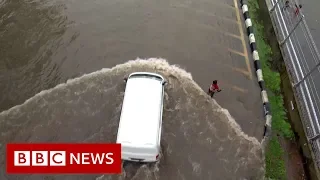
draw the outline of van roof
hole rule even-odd
[[[164,80],[163,76],[160,75],[155,73],[145,72],[134,72],[136,73],[131,73],[128,78],[135,76],[145,76],[143,75],[148,76],[152,76],[157,77],[161,79],[161,81],[165,81]]]
[[[119,129],[117,140],[118,143],[123,143],[144,146],[156,145],[158,141],[159,126],[161,126],[161,116],[163,96],[162,94],[163,88],[162,81],[164,80],[162,76],[152,73],[140,72],[130,74],[127,81],[125,93],[120,120]]]

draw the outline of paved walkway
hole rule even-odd
[[[301,21],[284,45],[285,49],[286,49],[283,54],[287,65],[291,75],[293,75],[294,82],[298,82],[300,80],[312,70],[320,60],[317,50],[319,50],[312,43],[311,39],[315,39],[312,33],[310,33],[306,27],[308,26],[308,15],[305,16],[306,21]],[[303,121],[308,129],[307,130],[307,136],[312,137],[319,133],[320,133],[319,124],[318,120],[320,116],[320,98],[319,94],[320,90],[320,68],[318,68],[305,80],[306,84],[302,83],[299,85],[303,89],[298,88],[299,94],[298,102],[304,105],[302,112],[302,116],[305,117]],[[278,7],[274,13],[273,11],[274,18],[277,19],[276,24],[277,29],[276,31],[281,34],[284,32],[287,34],[292,30],[299,21],[301,15],[295,16],[294,11],[295,8],[288,8],[281,11]],[[282,7],[284,6],[284,1],[280,1],[279,6]],[[301,92],[304,92],[304,98],[302,98]],[[287,48],[290,50],[289,52]]]
[[[320,5],[320,1],[316,0],[302,0],[298,1],[302,4],[302,11],[305,16],[306,20],[311,32],[317,45],[317,47],[320,47],[320,13],[319,9]]]

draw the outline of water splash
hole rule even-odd
[[[169,82],[166,88],[162,140],[162,152],[160,161],[151,165],[142,165],[130,164],[125,166],[121,175],[108,175],[100,176],[96,175],[84,176],[79,175],[69,176],[49,176],[53,179],[122,179],[163,179],[167,180],[186,179],[262,179],[264,174],[264,161],[261,146],[257,139],[246,135],[227,110],[222,108],[216,101],[209,98],[206,94],[192,79],[191,74],[175,65],[170,65],[166,60],[159,58],[136,59],[109,69],[105,69],[70,80],[51,89],[43,91],[19,105],[0,113],[0,142],[101,142],[115,142],[123,96],[124,85],[122,78],[132,72],[137,71],[147,71],[161,73]],[[0,172],[5,179],[36,179],[49,177],[34,175],[22,176],[11,176],[5,175],[3,167]],[[3,145],[0,149],[0,162],[4,165],[4,148]]]

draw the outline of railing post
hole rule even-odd
[[[286,36],[284,40],[283,40],[278,44],[283,45],[295,30],[302,21],[304,17],[304,15],[301,15],[300,19],[299,20],[295,25],[290,31],[288,35]]]
[[[269,11],[269,13],[272,13],[275,9],[277,5],[278,5],[280,0],[278,0],[275,4]]]
[[[320,64],[320,60],[305,76],[298,82],[293,85],[294,88],[300,84],[302,83],[300,82],[302,82],[307,78],[318,68],[319,68]]]
[[[318,139],[320,136],[320,134],[316,134],[316,135],[308,139],[309,141],[313,141]]]

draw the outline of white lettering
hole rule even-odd
[[[70,153],[70,164],[102,164],[104,163],[109,165],[114,163],[114,159],[112,158],[113,154],[114,153],[75,153],[77,154]]]
[[[104,159],[104,153],[102,153],[101,158],[99,153],[97,153],[94,155],[92,152],[91,154],[91,157],[93,164],[97,164],[97,161],[99,161],[99,164],[102,164]]]
[[[114,163],[114,159],[111,157],[109,156],[113,156],[113,153],[106,153],[106,156],[105,154],[106,159],[108,159],[106,162],[106,164],[113,164]],[[108,162],[109,159],[110,162]]]
[[[73,161],[77,162],[74,164],[80,164],[80,158],[81,160],[80,153],[77,153],[76,156],[72,153],[70,153],[70,164],[73,164]]]
[[[89,158],[90,154],[93,154],[91,153],[82,153],[82,164],[90,164],[90,161],[84,161],[86,160],[90,160],[90,156]]]

